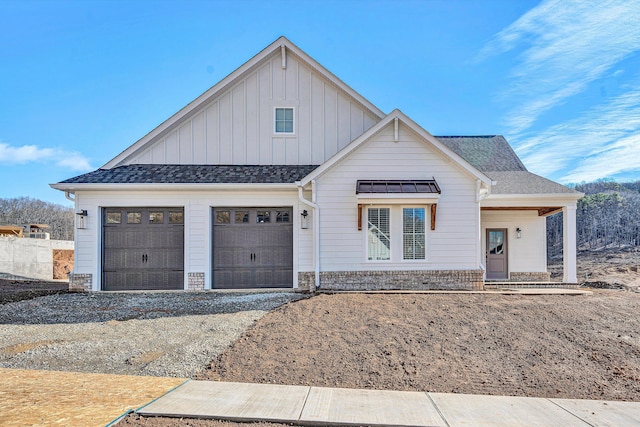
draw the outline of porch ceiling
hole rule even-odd
[[[481,211],[515,211],[530,210],[534,210],[538,212],[538,216],[548,216],[552,215],[556,213],[562,212],[562,206],[552,206],[554,207],[546,206],[530,206],[524,207],[520,206],[516,206],[510,207],[506,206],[504,207],[481,207]]]

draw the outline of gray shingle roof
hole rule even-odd
[[[481,172],[498,171],[525,171],[527,170],[505,138],[500,135],[491,135],[487,136],[436,136],[436,138],[461,157]]]
[[[492,187],[491,194],[574,194],[578,192],[570,188],[527,171],[492,171],[486,173],[492,180],[496,181],[496,185]]]
[[[80,183],[105,183],[150,184],[221,183],[293,183],[301,179],[315,169],[317,165],[173,165],[151,164],[134,164],[107,169],[100,169],[62,181],[61,183],[75,184]]]

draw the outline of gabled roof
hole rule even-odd
[[[573,195],[582,194],[575,190],[530,172],[521,170],[514,171],[492,171],[486,173],[497,183],[492,188],[491,195],[530,194],[562,194]]]
[[[289,53],[294,54],[297,58],[306,64],[347,94],[380,119],[386,116],[383,112],[316,61],[286,38],[282,36],[276,40],[252,58],[179,111],[132,145],[104,165],[103,168],[107,169],[117,166],[123,161],[139,150],[143,148],[157,137],[170,131],[206,106],[211,101],[255,69],[261,63],[269,59],[271,55],[284,49]]]
[[[135,164],[106,169],[101,169],[65,180],[56,185],[63,188],[66,184],[230,184],[292,184],[307,175],[318,166],[314,165],[172,165],[150,164]]]
[[[323,164],[313,171],[301,181],[301,185],[305,186],[325,173],[346,157],[360,146],[397,119],[426,141],[439,152],[450,159],[456,164],[480,181],[487,187],[491,186],[491,180],[488,176],[444,144],[437,138],[432,135],[399,110],[395,109],[379,122],[361,135]]]
[[[490,135],[488,136],[435,136],[444,144],[453,151],[482,172],[497,171],[526,171],[527,169],[518,157],[513,149],[502,135]]]

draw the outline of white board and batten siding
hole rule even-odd
[[[482,233],[482,249],[486,248],[486,232],[487,228],[507,229],[507,244],[508,266],[509,272],[547,272],[546,245],[546,217],[538,216],[537,210],[515,210],[513,211],[482,211],[481,215]],[[521,237],[517,239],[516,228],[521,228]]]
[[[77,193],[77,209],[87,209],[88,215],[85,229],[76,229],[76,253],[74,273],[88,273],[93,275],[93,290],[100,290],[102,237],[102,207],[184,207],[184,269],[185,273],[184,284],[187,289],[187,273],[192,272],[205,272],[205,288],[211,288],[212,254],[212,207],[293,207],[293,249],[294,287],[297,287],[297,270],[308,271],[313,269],[313,240],[312,229],[300,229],[300,212],[308,207],[299,203],[297,191],[291,191],[206,191],[117,191],[101,192],[85,191]]]
[[[380,120],[371,112],[320,74],[314,71],[293,54],[288,54],[286,68],[282,68],[281,56],[277,52],[267,58],[233,86],[219,93],[175,127],[146,144],[145,148],[123,161],[122,164],[232,164],[237,165],[270,164],[306,165],[323,163]],[[274,130],[274,111],[276,107],[294,108],[294,134],[276,134]]]
[[[398,270],[429,269],[443,270],[450,269],[477,269],[479,244],[479,208],[476,198],[475,178],[422,140],[404,125],[400,125],[399,142],[394,142],[394,124],[390,124],[317,179],[318,202],[321,206],[321,267],[324,271]],[[367,218],[366,205],[362,215],[362,231],[357,229],[357,209],[358,201],[355,191],[357,180],[377,179],[382,180],[407,180],[430,179],[434,177],[443,192],[438,200],[436,230],[430,230],[430,208],[426,204],[426,261],[368,261],[366,250]],[[402,239],[401,231],[394,233],[392,229],[392,251],[394,239]],[[400,210],[396,209],[396,215],[401,215]],[[416,206],[415,202],[406,206]]]

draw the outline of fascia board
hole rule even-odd
[[[279,38],[231,73],[154,129],[100,168],[109,169],[114,167],[168,129],[179,123],[207,101],[242,77],[247,72],[264,60],[283,45],[334,84],[347,93],[381,119],[386,115],[374,105],[355,91],[283,36]]]
[[[440,196],[437,194],[433,195],[417,194],[413,195],[405,194],[363,194],[365,195],[358,194],[357,197],[358,203],[365,204],[437,204]]]
[[[574,205],[581,196],[580,195],[566,194],[540,194],[506,195],[495,195],[493,194],[488,197],[481,200],[481,207],[533,207],[555,205]]]
[[[182,184],[178,183],[174,184],[123,184],[119,183],[115,184],[83,183],[56,183],[49,186],[57,190],[74,192],[77,191],[178,191],[182,190],[187,191],[253,191],[251,190],[268,191],[297,190],[296,183],[270,183],[258,184],[252,183],[246,184],[242,183],[218,184],[204,184],[200,183]]]
[[[305,186],[313,180],[321,176],[365,142],[370,139],[387,126],[388,126],[396,117],[422,138],[430,143],[446,157],[450,158],[454,162],[483,183],[489,189],[492,184],[492,180],[445,146],[432,135],[425,130],[399,110],[395,109],[387,116],[329,159],[323,164],[301,180],[302,185]]]

